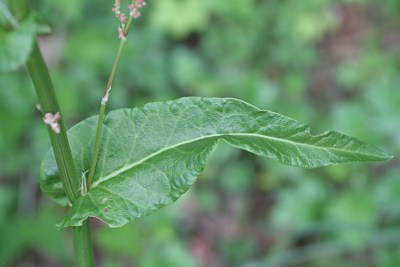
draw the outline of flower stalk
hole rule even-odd
[[[84,177],[80,178],[76,171],[64,124],[62,115],[50,76],[37,42],[35,42],[32,53],[27,63],[27,68],[39,99],[41,109],[44,114],[43,122],[48,126],[48,130],[64,190],[71,206],[80,195],[88,193],[92,184],[98,156],[99,152],[101,135],[105,111],[112,85],[122,53],[125,42],[133,21],[141,16],[139,10],[147,4],[144,0],[132,0],[132,4],[129,7],[129,18],[120,11],[120,0],[116,0],[113,11],[120,22],[118,29],[118,36],[120,40],[120,44],[107,84],[106,89],[101,101],[95,144],[95,148],[93,153],[93,157],[88,180]],[[94,259],[90,220],[86,220],[81,227],[72,227],[73,235],[76,266],[81,267],[94,267]],[[13,3],[14,14],[17,20],[22,19],[28,15],[29,11],[29,4],[28,0],[14,0]]]
[[[113,65],[106,87],[104,94],[101,100],[99,115],[97,126],[96,134],[95,145],[93,153],[91,166],[89,171],[89,175],[87,179],[87,190],[90,190],[92,184],[94,179],[94,175],[97,163],[99,153],[100,149],[100,144],[103,124],[104,124],[105,111],[109,98],[110,93],[115,76],[119,63],[121,59],[122,52],[125,45],[128,34],[134,20],[139,18],[140,14],[139,9],[140,9],[148,4],[143,0],[133,0],[131,5],[128,7],[130,11],[129,18],[120,10],[120,0],[116,0],[113,9],[112,7],[112,12],[114,12],[116,17],[120,22],[118,29],[118,37],[120,41],[119,47]]]
[[[77,174],[73,160],[63,120],[63,118],[49,73],[47,66],[44,60],[36,40],[32,52],[26,65],[40,103],[40,108],[45,114],[43,119],[45,124],[48,125],[48,132],[51,142],[64,191],[71,205],[73,205],[74,201],[80,196],[79,190],[80,186],[80,178]],[[79,267],[94,267],[94,258],[90,222],[88,219],[82,227],[72,227],[73,235],[76,264]],[[14,13],[17,19],[22,19],[29,14],[29,5],[28,0],[13,0]]]

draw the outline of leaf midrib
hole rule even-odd
[[[330,150],[347,153],[352,151],[344,149],[337,148],[333,147],[325,147],[317,146],[305,143],[295,142],[290,140],[264,135],[257,134],[239,133],[226,133],[224,134],[215,134],[203,136],[182,142],[169,146],[163,148],[152,153],[138,161],[132,163],[124,166],[106,176],[95,181],[91,187],[93,189],[100,184],[128,170],[133,168],[162,153],[171,149],[173,149],[183,145],[189,144],[198,141],[210,138],[217,138],[229,136],[240,136],[257,137],[270,140],[278,141],[283,143],[287,143],[291,144],[295,146],[301,146],[313,148],[323,150]],[[366,156],[377,157],[376,155],[365,153],[354,152],[354,154],[362,155]]]

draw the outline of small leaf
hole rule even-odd
[[[13,18],[11,13],[8,9],[6,5],[4,3],[0,2],[0,29],[8,29],[12,28],[12,22],[10,22],[10,18],[12,20],[15,18]],[[13,22],[15,22],[14,20]]]
[[[192,185],[205,166],[218,142],[222,140],[234,146],[248,151],[289,165],[310,168],[357,161],[379,161],[389,159],[389,155],[354,138],[334,132],[327,132],[317,136],[312,136],[308,127],[296,121],[273,112],[261,110],[240,100],[231,99],[207,98],[189,97],[163,103],[151,103],[141,108],[123,109],[110,112],[105,118],[98,164],[95,173],[94,182],[90,191],[76,200],[64,219],[60,222],[60,226],[79,226],[89,217],[96,217],[105,222],[111,227],[119,227],[133,219],[146,215],[164,206],[172,203]],[[71,143],[72,152],[77,169],[82,173],[89,169],[96,129],[97,117],[92,117],[74,126],[68,133]],[[53,153],[50,149],[45,157],[41,169],[41,188],[51,197],[60,203],[66,203]]]
[[[23,65],[28,59],[32,50],[36,33],[36,25],[35,21],[34,16],[28,16],[25,20],[20,22],[17,27],[10,31],[2,30],[0,28],[0,72],[5,72],[14,70]]]
[[[53,31],[51,26],[49,22],[46,17],[39,13],[33,13],[35,17],[36,27],[36,31],[37,35],[50,35],[52,32]]]

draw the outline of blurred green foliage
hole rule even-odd
[[[151,1],[131,33],[113,88],[109,109],[132,106],[189,95],[237,97],[262,108],[273,110],[310,124],[315,129],[331,129],[355,136],[398,155],[400,151],[400,37],[399,29],[400,2],[396,0],[322,0],[271,0],[267,1],[243,0],[163,0]],[[396,267],[400,265],[399,237],[400,233],[400,170],[398,158],[384,164],[355,164],[311,170],[303,170],[265,161],[241,151],[222,146],[194,187],[177,203],[157,213],[119,229],[108,229],[96,223],[95,235],[98,266],[110,267],[129,266],[154,267],[163,266],[269,266],[350,267],[363,266]],[[71,266],[72,249],[66,234],[53,226],[63,213],[39,193],[37,178],[40,161],[49,144],[46,130],[35,107],[36,97],[24,68],[16,72],[0,75],[0,210],[0,266]],[[117,22],[110,11],[113,3],[102,3],[92,0],[37,0],[32,5],[52,24],[53,34],[41,38],[42,49],[46,57],[66,121],[69,126],[96,113],[117,48]]]

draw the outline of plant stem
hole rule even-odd
[[[124,36],[127,36],[132,25],[133,19],[134,21],[133,16],[129,16],[128,21],[124,29]],[[133,5],[133,0],[132,3]]]
[[[102,129],[105,115],[105,110],[108,100],[109,96],[115,76],[120,60],[122,53],[124,47],[127,39],[121,39],[115,60],[107,83],[105,92],[102,98],[100,108],[98,121],[95,141],[95,145],[93,153],[91,165],[88,178],[86,184],[87,190],[90,190],[94,177],[94,173],[96,168],[98,156],[99,154],[101,137],[102,133]],[[133,21],[134,20],[133,16],[129,16],[128,20],[126,24],[123,29],[123,33],[124,37],[127,37]],[[134,4],[135,0],[132,0],[132,4]]]
[[[80,178],[76,171],[72,156],[63,120],[63,116],[61,116],[58,121],[60,131],[58,133],[49,126],[48,131],[53,149],[62,184],[65,192],[70,202],[73,203],[79,196]],[[35,41],[32,53],[27,63],[27,68],[36,91],[42,110],[46,113],[56,114],[58,111],[61,115],[60,109],[46,63],[45,63],[37,42]],[[91,237],[90,222],[88,219],[82,227],[73,227],[74,248],[77,266],[82,267],[94,267],[93,247]],[[29,7],[28,0],[13,0],[14,11],[18,19],[22,19],[29,14]]]
[[[62,115],[58,122],[60,126],[60,133],[56,133],[48,126],[48,131],[54,152],[62,183],[66,194],[71,203],[79,197],[79,192],[80,182],[73,161],[72,156],[64,125]],[[41,108],[44,112],[54,114],[58,112],[61,113],[51,80],[45,63],[42,56],[37,43],[35,42],[32,53],[27,63],[27,67],[40,102]]]
[[[48,132],[50,137],[61,179],[66,193],[72,204],[79,196],[80,178],[77,174],[73,161],[63,121],[61,116],[59,121],[60,127],[60,134],[55,133],[49,126]],[[58,103],[46,65],[36,42],[32,54],[27,64],[28,70],[37,93],[43,111],[53,114],[60,111]],[[83,227],[74,227],[73,230],[74,247],[77,266],[86,267],[90,267],[94,266],[93,248],[90,231],[90,221],[86,220]]]
[[[72,155],[66,133],[62,115],[58,122],[60,126],[60,133],[55,132],[48,126],[48,132],[54,152],[62,183],[66,194],[71,203],[79,197],[79,192],[80,182],[73,162]],[[48,70],[46,63],[45,63],[37,42],[35,40],[32,53],[27,63],[27,68],[39,99],[41,108],[44,113],[49,113],[54,114],[58,112],[61,113],[52,82]],[[17,17],[18,19],[22,19],[29,14],[29,4],[28,0],[15,0],[13,3],[13,12]]]
[[[105,92],[102,98],[101,103],[98,121],[96,134],[95,145],[93,154],[92,161],[87,182],[87,188],[89,191],[93,182],[94,174],[97,162],[99,152],[101,136],[105,113],[105,108],[107,104],[109,95],[112,85],[121,57],[124,46],[126,42],[124,39],[121,39],[119,47],[117,53],[107,84]],[[131,17],[128,19],[131,20]],[[130,25],[128,21],[128,25]]]
[[[80,178],[77,174],[73,161],[63,121],[61,116],[59,121],[60,127],[60,134],[55,133],[49,126],[48,132],[50,137],[61,179],[65,192],[72,204],[79,196]],[[32,54],[27,64],[28,70],[37,93],[43,111],[51,113],[61,112],[58,103],[48,71],[36,42]],[[90,221],[86,220],[83,227],[74,227],[73,230],[74,247],[77,266],[86,267],[94,267],[93,248],[90,231]]]
[[[90,221],[86,220],[81,227],[73,227],[73,239],[75,255],[76,265],[78,267],[89,267],[94,266],[94,259],[92,249],[92,243],[91,232]]]
[[[87,182],[87,190],[90,190],[90,187],[93,181],[94,173],[96,166],[99,152],[101,135],[104,118],[106,104],[101,103],[101,104],[98,121],[96,134],[95,145],[93,154],[92,161]]]

